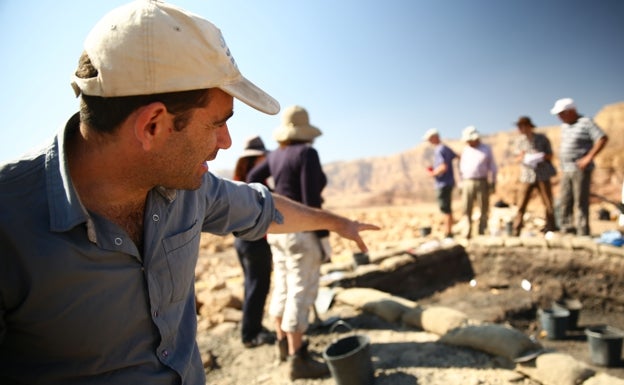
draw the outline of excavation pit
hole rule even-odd
[[[325,286],[356,287],[368,287],[412,300],[423,306],[443,306],[463,312],[472,319],[510,325],[539,341],[545,348],[568,354],[592,366],[585,329],[600,324],[607,324],[620,329],[624,327],[624,252],[622,248],[598,244],[590,239],[571,237],[548,240],[533,238],[483,238],[474,239],[465,245],[453,244],[422,244],[370,255],[372,263],[345,274],[330,273],[335,279],[324,282]],[[563,338],[555,340],[548,339],[540,323],[538,311],[566,301],[581,304],[574,327],[570,327]],[[596,370],[604,371],[624,379],[624,365],[621,360],[608,368],[596,367]]]

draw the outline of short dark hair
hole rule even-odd
[[[174,128],[179,131],[184,128],[188,121],[192,109],[206,106],[209,101],[209,89],[198,89],[195,90],[144,95],[116,97],[108,97],[81,95],[80,112],[80,120],[95,130],[102,133],[113,133],[118,126],[134,111],[142,106],[155,102],[162,102],[170,113],[174,115]],[[98,76],[98,72],[87,55],[84,51],[79,60],[79,64],[75,73],[78,78],[91,78]]]

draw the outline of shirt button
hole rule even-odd
[[[123,242],[122,238],[117,237],[117,238],[114,239],[114,241],[115,245],[120,246],[121,246]]]
[[[155,311],[154,311],[153,315],[154,317],[158,317],[159,316],[159,312],[157,310]]]
[[[161,354],[163,358],[164,358],[168,357],[168,353],[169,354],[167,350],[163,350]]]
[[[158,222],[160,218],[159,217],[157,214],[153,214],[152,218],[154,222]]]

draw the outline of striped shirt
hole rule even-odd
[[[574,124],[562,124],[560,153],[559,155],[562,171],[569,172],[577,170],[576,161],[581,158],[589,152],[597,140],[606,135],[601,128],[594,123],[592,119],[585,117],[580,117]],[[594,165],[593,160],[588,166],[587,170],[593,169]]]

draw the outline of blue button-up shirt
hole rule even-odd
[[[0,165],[0,383],[91,384],[205,384],[205,375],[196,342],[196,315],[194,289],[195,268],[201,231],[217,234],[234,233],[241,238],[256,239],[264,236],[270,223],[282,220],[267,189],[259,184],[253,186],[221,179],[207,173],[200,188],[193,191],[154,188],[148,195],[145,207],[144,230],[144,248],[141,253],[127,234],[115,224],[83,207],[72,184],[63,147],[65,137],[78,131],[78,117],[74,116],[46,149],[14,162]]]
[[[438,189],[448,186],[454,187],[455,183],[453,164],[452,162],[457,156],[454,151],[444,144],[441,143],[435,146],[434,152],[434,156],[433,169],[437,168],[442,164],[446,164],[446,170],[444,173],[435,176],[435,187]]]

